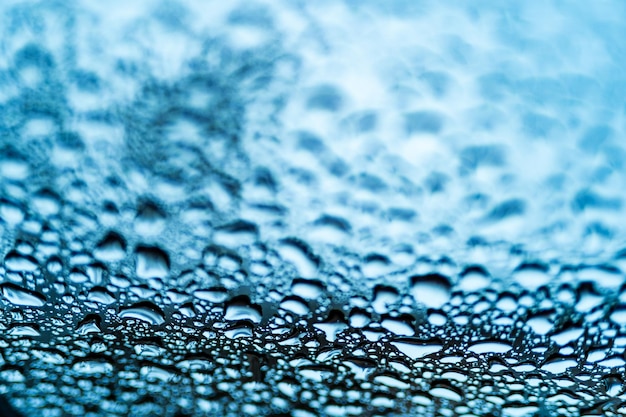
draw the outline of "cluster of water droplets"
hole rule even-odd
[[[139,2],[125,13],[104,11],[79,2],[71,7],[54,3],[1,6],[0,117],[0,391],[23,413],[44,416],[159,415],[292,415],[296,417],[370,415],[512,416],[551,415],[617,416],[626,412],[626,260],[622,200],[613,194],[625,179],[619,156],[625,151],[614,139],[624,124],[617,111],[603,108],[616,101],[609,82],[598,97],[590,87],[579,89],[577,102],[569,90],[603,76],[617,84],[611,60],[619,52],[598,53],[609,62],[583,66],[587,79],[576,78],[564,69],[570,61],[588,63],[566,51],[543,69],[545,50],[520,34],[529,27],[541,35],[537,25],[522,22],[537,10],[502,10],[497,7],[445,9],[422,1],[419,6],[341,5],[312,7],[264,4],[209,7],[198,2],[154,5]],[[373,48],[386,58],[374,63],[357,45],[324,9],[330,7],[343,23],[362,29],[366,22],[389,29]],[[417,19],[423,13],[435,22],[456,18],[460,35],[482,18],[496,29],[466,41]],[[402,38],[413,18],[431,31],[432,50]],[[504,60],[483,69],[493,52],[526,48],[528,60],[515,68]],[[590,32],[599,46],[616,34]],[[521,125],[503,120],[522,108]],[[528,168],[531,155],[549,167]],[[585,21],[574,9],[567,19]],[[591,23],[606,17],[599,8]],[[348,59],[364,64],[356,70]],[[624,23],[611,21],[616,32]]]

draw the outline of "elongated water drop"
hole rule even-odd
[[[136,319],[154,325],[161,325],[166,321],[163,312],[154,304],[147,302],[142,302],[126,308],[122,309],[119,314],[120,317],[128,319]]]

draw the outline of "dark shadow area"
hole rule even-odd
[[[4,397],[0,396],[0,417],[22,417],[22,414],[20,414],[14,410],[14,409],[10,404]]]

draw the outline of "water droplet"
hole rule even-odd
[[[600,266],[591,266],[580,268],[578,275],[578,280],[582,282],[587,282],[592,283],[592,285],[598,288],[616,290],[623,284],[622,272],[617,269],[606,265]]]
[[[598,362],[598,365],[604,367],[618,367],[623,366],[626,362],[624,359],[618,356],[613,356],[602,361]]]
[[[440,351],[443,347],[440,343],[432,341],[424,341],[412,338],[402,338],[390,343],[405,355],[412,359],[419,359]]]
[[[119,235],[115,233],[109,233],[99,242],[94,251],[95,258],[106,262],[117,262],[125,258],[126,244],[123,238]]]
[[[623,390],[623,381],[621,377],[617,375],[611,375],[604,377],[602,381],[604,386],[606,390],[607,395],[614,397],[618,396]]]
[[[452,401],[459,402],[463,399],[459,392],[456,390],[446,386],[436,386],[428,392],[435,397],[446,399]]]
[[[379,285],[374,288],[374,294],[372,304],[373,309],[376,313],[381,314],[388,313],[391,305],[395,303],[399,300],[399,294],[397,290],[393,287],[383,286]]]
[[[440,376],[443,378],[449,380],[454,380],[460,382],[466,382],[468,379],[468,375],[464,373],[456,371],[447,371],[449,372],[445,372]]]
[[[149,381],[155,381],[168,382],[174,379],[176,375],[173,373],[162,368],[154,366],[142,366],[139,372],[142,377]]]
[[[196,298],[214,303],[220,303],[224,302],[227,298],[227,291],[223,288],[212,288],[204,290],[198,290],[193,293]]]
[[[544,335],[548,333],[553,329],[553,323],[548,317],[539,316],[531,318],[526,322],[529,326],[536,334],[540,335]]]
[[[390,387],[399,389],[404,390],[408,389],[410,386],[409,384],[393,377],[384,375],[381,375],[374,378],[374,381],[378,383],[383,384]]]
[[[239,297],[230,301],[226,308],[225,315],[225,319],[230,321],[247,320],[251,321],[253,323],[260,323],[262,316],[260,307],[252,305],[247,297]]]
[[[11,202],[4,200],[0,200],[0,219],[5,222],[9,225],[14,226],[22,222],[25,216],[24,211],[20,206]]]
[[[346,324],[342,313],[336,310],[329,312],[328,318],[323,322],[313,324],[314,327],[322,331],[328,341],[332,342],[336,340],[337,335],[349,326]]]
[[[297,386],[298,385],[285,382],[279,382],[277,385],[278,390],[285,395],[289,397],[293,397],[297,391]]]
[[[5,264],[8,269],[13,271],[26,272],[33,272],[38,269],[38,265],[36,260],[32,256],[24,255],[14,251],[7,253],[5,260]]]
[[[359,309],[356,309],[351,312],[350,319],[350,326],[354,328],[362,328],[368,325],[371,320],[368,314],[363,311]]]
[[[621,326],[625,326],[626,324],[626,307],[620,307],[611,313],[610,318],[613,322]]]
[[[383,320],[381,324],[383,328],[388,330],[396,335],[403,336],[414,336],[415,332],[411,324],[411,320],[405,318],[405,320],[399,319],[387,319]]]
[[[165,321],[164,314],[158,307],[151,303],[147,302],[142,302],[121,310],[119,315],[121,318],[132,319],[137,319],[153,325],[162,325]]]
[[[251,328],[247,326],[239,326],[228,330],[224,332],[225,336],[231,339],[245,338],[249,338],[253,336],[253,333]]]
[[[575,309],[580,312],[586,313],[596,307],[600,306],[604,301],[604,297],[596,292],[596,290],[591,283],[584,283],[579,286],[578,292],[578,301],[576,304]]]
[[[534,416],[539,411],[538,407],[533,405],[517,404],[507,404],[502,408],[502,412],[504,416],[509,417],[517,417]]]
[[[288,297],[281,302],[280,307],[285,310],[301,316],[306,315],[310,312],[309,308],[303,300],[293,297]]]
[[[600,349],[598,350],[594,350],[588,353],[587,358],[587,362],[592,363],[597,362],[605,358],[607,355],[606,351],[604,349]]]
[[[441,308],[450,299],[451,293],[451,284],[447,277],[439,274],[429,274],[427,275],[415,276],[411,277],[411,286],[410,293],[417,302],[431,308]]]
[[[534,364],[530,363],[526,363],[515,366],[511,368],[517,372],[523,372],[521,373],[528,372],[532,372],[536,370],[537,368]]]
[[[89,301],[96,302],[102,304],[108,305],[114,303],[116,300],[114,296],[108,291],[104,288],[100,287],[95,287],[89,291],[87,298]]]
[[[10,383],[20,383],[24,382],[26,378],[24,376],[22,372],[21,372],[17,369],[7,369],[0,371],[0,379],[6,381]]]
[[[568,328],[550,337],[552,340],[560,346],[563,346],[580,338],[584,331],[584,329],[580,328]]]
[[[306,300],[310,300],[319,298],[323,294],[324,288],[322,283],[316,280],[297,279],[293,281],[292,290],[293,294],[302,298]]]
[[[168,276],[170,267],[169,258],[165,252],[159,248],[155,247],[139,246],[136,251],[136,273],[138,277],[146,279],[151,278],[164,278]]]
[[[44,296],[37,292],[27,290],[12,284],[4,284],[0,287],[2,291],[2,295],[8,299],[12,303],[16,305],[39,307],[43,306],[45,304],[46,300]]]
[[[472,266],[463,271],[460,276],[460,280],[458,285],[461,290],[468,292],[472,292],[481,290],[489,286],[491,282],[491,279],[487,271],[483,268],[479,266]]]
[[[381,276],[388,273],[391,267],[391,263],[387,257],[379,254],[370,254],[365,257],[363,266],[362,267],[362,271],[365,277],[369,278],[373,278]]]
[[[42,190],[35,194],[32,200],[32,204],[36,210],[44,216],[49,216],[56,215],[59,211],[61,207],[61,200],[57,194],[49,190]]]
[[[84,359],[86,360],[81,360],[75,363],[72,368],[76,372],[82,374],[88,375],[107,374],[113,371],[113,365],[106,360],[102,359],[98,360],[92,359]]]
[[[317,263],[311,255],[310,249],[303,243],[297,240],[285,240],[278,248],[279,253],[282,258],[293,265],[297,272],[299,278],[315,278],[317,273]]]
[[[429,398],[429,396],[419,394],[411,397],[411,402],[415,404],[426,406],[430,406],[433,402],[431,398]]]
[[[548,267],[538,263],[524,263],[515,270],[512,275],[513,280],[519,284],[522,288],[526,288],[533,291],[542,286],[547,284],[551,279],[550,275],[548,273]]]
[[[99,326],[100,322],[100,317],[93,315],[88,315],[85,319],[78,324],[76,331],[77,334],[81,335],[85,335],[93,333],[100,333],[101,331]]]
[[[14,336],[32,337],[36,337],[41,335],[38,329],[38,326],[34,325],[27,325],[23,324],[21,325],[17,325],[10,328],[7,334]]]
[[[549,372],[555,374],[561,374],[565,372],[570,368],[578,366],[577,361],[572,359],[562,358],[555,358],[545,362],[541,369]]]
[[[135,231],[141,235],[156,235],[162,232],[165,226],[165,216],[164,211],[152,202],[144,202],[138,207],[137,214],[134,225]]]
[[[442,326],[446,324],[447,320],[447,316],[439,311],[433,311],[428,313],[428,322],[433,325],[436,326]]]
[[[479,342],[472,343],[468,349],[470,351],[479,354],[498,354],[505,353],[511,350],[512,346],[507,343],[499,341],[481,341]]]
[[[52,350],[41,350],[37,349],[33,351],[33,355],[44,363],[48,364],[57,365],[63,365],[66,361],[63,355],[60,351]]]
[[[241,220],[236,222],[226,225],[216,229],[214,235],[214,241],[218,244],[230,248],[234,248],[239,246],[250,245],[257,241],[258,237],[258,227],[253,223]]]

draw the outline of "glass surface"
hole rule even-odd
[[[25,416],[446,416],[617,416],[626,414],[626,205],[626,70],[626,3],[619,1],[287,1],[4,1],[0,2],[0,415],[13,415],[5,401]]]

